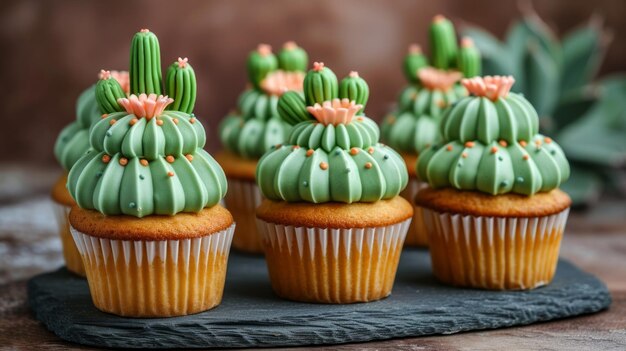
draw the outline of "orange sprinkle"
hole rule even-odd
[[[178,124],[179,122],[180,121],[176,118],[173,118],[172,120],[174,124]]]
[[[110,156],[105,154],[105,155],[102,156],[102,162],[106,163],[110,162],[111,158]]]
[[[295,145],[291,147],[293,148],[291,149],[296,150],[300,148],[300,146],[299,145]]]
[[[502,147],[507,147],[508,145],[508,143],[504,140],[500,140],[499,143]]]
[[[313,149],[308,149],[306,153],[306,156],[309,157],[313,155],[314,151]]]
[[[130,120],[129,124],[132,126],[138,122],[138,119],[136,118],[134,118]]]
[[[173,177],[174,176],[174,172],[170,171],[166,174],[170,177]]]
[[[325,162],[321,162],[320,165],[319,165],[322,170],[327,170],[328,168],[328,164]]]
[[[527,146],[527,142],[523,140],[520,140],[519,143],[522,147],[526,147]]]
[[[196,119],[194,118],[190,118],[189,122],[192,124],[195,123]]]
[[[145,159],[141,159],[140,162],[140,164],[144,166],[148,166],[149,164],[149,162]]]
[[[167,157],[166,155],[166,160],[168,163],[172,163],[176,160],[175,159],[172,155],[168,155]]]
[[[119,159],[119,164],[123,166],[127,165],[128,163],[128,159],[123,157]]]
[[[549,144],[552,143],[552,139],[549,137],[545,137],[544,139],[545,143]]]
[[[116,122],[116,120],[114,119],[112,119],[109,121],[110,125],[114,125]]]
[[[282,144],[276,144],[275,147],[276,149],[280,149],[282,146]]]
[[[495,154],[496,152],[497,154],[498,148],[495,146],[494,146],[490,149],[491,153]]]
[[[443,108],[447,105],[446,104],[445,101],[441,100],[438,100],[437,103],[438,107]]]
[[[468,156],[467,152],[464,152],[460,155],[464,158],[467,158]]]
[[[453,149],[452,145],[448,145],[446,148],[447,151],[452,151]]]
[[[358,148],[354,147],[350,149],[350,154],[353,155],[357,155],[359,152]]]
[[[106,114],[102,114],[101,117],[103,119],[109,116],[107,115],[109,114],[104,113]]]
[[[540,147],[542,143],[541,140],[540,141],[539,139],[535,141],[535,145],[538,147]]]
[[[185,156],[187,160],[191,162],[193,159],[193,155],[189,154],[186,154]]]
[[[471,141],[467,141],[465,144],[465,147],[470,148],[474,147],[475,143]]]
[[[362,122],[364,120],[363,117],[357,117],[357,121],[358,121]]]
[[[529,156],[530,155],[527,154],[523,155],[523,159],[526,160],[530,159],[529,158]]]
[[[368,153],[371,154],[373,154],[375,150],[373,147],[369,147],[368,149]]]
[[[390,115],[387,120],[389,124],[394,124],[396,120],[396,117],[392,115]]]
[[[157,125],[162,126],[164,122],[162,121],[164,120],[158,119],[157,120]]]
[[[366,165],[364,165],[366,169],[368,169],[372,168],[372,163],[368,162],[366,163],[364,164]]]

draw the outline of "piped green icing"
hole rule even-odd
[[[350,75],[342,79],[339,85],[339,94],[342,98],[346,98],[351,101],[355,101],[358,105],[359,104],[363,105],[363,108],[357,114],[362,114],[365,108],[367,101],[369,97],[369,87],[366,81],[359,76],[357,72],[351,72]]]
[[[192,114],[178,110],[191,110],[195,97],[195,79],[192,68],[186,64],[178,70],[167,72],[173,75],[167,88],[180,101],[173,108],[163,111],[172,100],[161,97],[149,96],[157,85],[155,78],[160,82],[160,71],[158,53],[158,42],[155,35],[143,29],[133,40],[130,81],[137,94],[148,94],[138,97],[134,95],[117,100],[119,105],[124,107],[124,111],[111,113],[98,120],[87,133],[90,149],[76,163],[69,173],[67,189],[80,207],[99,211],[106,215],[119,215],[124,214],[139,217],[150,215],[173,215],[179,212],[198,212],[204,208],[216,205],[225,194],[227,189],[226,177],[218,164],[203,148],[206,142],[205,131],[198,119]],[[149,49],[150,57],[143,56],[142,52]],[[156,74],[145,75],[148,71]]]
[[[419,157],[417,167],[418,176],[435,188],[452,187],[462,190],[476,190],[494,195],[512,192],[527,195],[554,189],[567,180],[570,173],[570,167],[561,148],[554,141],[538,133],[538,117],[536,111],[524,97],[511,92],[507,97],[500,97],[495,102],[485,97],[472,96],[464,98],[446,112],[441,125],[442,142],[426,148]]]
[[[312,106],[316,103],[320,104],[331,99],[338,97],[338,81],[336,76],[333,71],[323,65],[323,63],[319,63],[314,68],[309,71],[305,77],[303,84],[304,95],[307,106]]]
[[[123,111],[123,107],[118,104],[117,100],[126,97],[126,95],[121,86],[117,81],[117,80],[111,77],[107,74],[96,83],[96,90],[95,92],[96,98],[100,111],[104,114]]]
[[[130,93],[138,95],[142,93],[149,94],[153,93],[158,95],[162,93],[162,83],[161,62],[159,42],[155,34],[146,29],[142,29],[141,31],[136,33],[132,40],[129,71],[130,77]]]
[[[428,68],[428,59],[423,55],[419,46],[412,44],[407,55],[406,54],[403,68],[409,85],[403,89],[399,97],[397,108],[385,117],[381,125],[382,139],[391,146],[400,151],[412,154],[418,154],[426,147],[440,141],[439,125],[444,110],[466,95],[467,91],[459,84],[455,84],[449,89],[426,87],[420,79],[418,73],[421,69]],[[429,31],[432,67],[439,69],[444,73],[460,71],[461,76],[470,77],[480,74],[480,54],[468,39],[462,39],[461,48],[458,48],[456,32],[452,23],[444,17],[439,15],[433,19]]]
[[[165,84],[167,95],[175,100],[168,108],[170,110],[174,110],[189,113],[193,112],[196,100],[197,87],[195,74],[191,65],[187,62],[187,58],[179,58],[178,60],[170,65],[167,70]]]
[[[253,159],[258,159],[273,146],[286,140],[291,125],[296,123],[288,123],[279,117],[279,109],[300,107],[299,113],[309,119],[304,103],[304,99],[299,86],[299,91],[291,90],[278,95],[265,91],[262,86],[263,80],[271,74],[281,74],[285,72],[292,74],[303,74],[308,62],[308,57],[305,51],[294,43],[287,43],[280,52],[277,59],[271,52],[271,48],[266,45],[260,45],[258,49],[249,55],[247,63],[249,79],[252,87],[244,91],[238,99],[237,110],[228,114],[220,123],[218,129],[221,142],[225,149],[244,158]],[[294,100],[302,101],[302,106],[294,105],[287,106],[286,102]],[[285,97],[282,108],[279,103],[280,96]]]
[[[301,108],[304,100],[291,99],[295,97],[283,95],[279,102],[279,107],[289,99],[284,108],[279,108],[282,117],[291,123],[301,121],[293,127],[285,144],[274,147],[259,160],[256,175],[257,182],[264,196],[272,200],[294,202],[310,202],[314,203],[335,202],[349,203],[358,202],[372,202],[397,196],[407,186],[408,176],[404,160],[391,148],[379,143],[379,130],[375,122],[364,116],[355,117],[347,123],[325,124],[317,122],[310,112],[306,121],[302,115]],[[323,96],[328,100],[348,98],[348,90],[333,92],[328,86],[325,92],[312,95]],[[315,76],[320,90],[325,90],[319,70],[310,70],[305,79]],[[325,68],[325,79],[332,73],[329,68]],[[313,98],[312,103],[321,103]],[[368,102],[365,96],[363,103]]]

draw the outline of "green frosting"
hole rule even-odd
[[[294,202],[310,202],[314,203],[335,202],[349,203],[358,202],[372,202],[397,196],[407,186],[408,176],[405,164],[401,157],[391,148],[379,143],[379,130],[375,122],[364,116],[355,117],[349,122],[335,125],[318,123],[311,114],[304,115],[301,110],[302,100],[284,94],[279,101],[279,112],[284,120],[294,123],[301,121],[293,127],[285,145],[275,146],[259,160],[256,173],[257,182],[264,196],[272,200]],[[351,89],[345,89],[341,91],[324,84],[326,78],[335,76],[328,68],[309,71],[305,79],[310,81],[311,103],[317,103],[322,96],[327,99],[347,99]]]
[[[249,55],[247,63],[249,80],[252,87],[244,91],[239,97],[236,112],[232,112],[221,121],[218,128],[219,136],[222,144],[225,149],[239,156],[249,159],[258,159],[274,145],[284,142],[292,126],[279,117],[278,108],[279,96],[265,92],[260,85],[267,76],[280,70],[287,72],[303,72],[306,68],[308,61],[307,53],[301,48],[292,43],[288,43],[280,52],[277,59],[271,52],[271,48],[266,45],[260,45],[258,49]],[[280,96],[293,96],[303,101],[301,92],[289,91]]]
[[[441,136],[439,132],[439,124],[445,110],[467,94],[466,90],[459,84],[455,84],[450,90],[430,89],[424,87],[418,75],[420,69],[428,67],[429,60],[423,55],[419,46],[414,44],[410,47],[403,64],[404,72],[409,84],[400,94],[397,108],[383,120],[381,125],[382,139],[388,144],[399,151],[412,154],[418,154],[428,146],[441,141]],[[433,67],[447,72],[458,71],[465,77],[474,76],[480,74],[480,54],[469,40],[463,39],[460,50],[458,46],[456,32],[452,23],[444,17],[439,15],[434,17],[429,30],[431,57],[430,61]]]
[[[79,97],[76,104],[76,120],[65,127],[63,129],[57,138],[54,147],[54,153],[57,160],[66,171],[69,171],[79,158],[84,155],[89,148],[89,128],[92,124],[100,119],[101,115],[95,95],[96,86],[93,85],[82,93]]]
[[[133,110],[137,115],[125,111],[110,113],[91,126],[84,134],[90,148],[76,163],[70,171],[68,179],[68,190],[79,206],[83,208],[96,210],[106,215],[129,215],[140,217],[151,215],[173,215],[179,212],[198,212],[204,208],[216,205],[225,194],[227,189],[226,177],[218,163],[203,148],[207,140],[204,129],[194,115],[187,113],[193,106],[195,99],[195,76],[191,67],[183,58],[168,69],[167,88],[177,100],[168,110],[158,113],[168,106],[163,99],[147,101],[143,110],[128,102],[125,109]],[[138,94],[158,93],[161,89],[161,70],[157,36],[146,30],[141,30],[133,39],[131,54],[131,64],[130,79],[132,92]],[[118,110],[124,101],[114,99],[117,89],[102,85],[100,102]],[[136,96],[130,96],[131,102]]]
[[[570,167],[561,148],[551,139],[538,134],[538,117],[536,111],[524,97],[511,92],[507,97],[498,99],[494,102],[484,97],[466,97],[446,112],[441,123],[442,142],[425,149],[418,159],[417,171],[420,178],[435,188],[452,187],[462,190],[476,190],[495,195],[512,192],[527,195],[552,190],[568,179],[570,172]]]
[[[439,129],[439,124],[446,108],[468,94],[463,87],[458,85],[447,91],[424,89],[411,85],[403,90],[400,97],[398,108],[384,119],[381,125],[383,139],[392,147],[400,151],[414,154],[419,153],[425,148],[441,140]]]
[[[125,214],[140,217],[153,214],[166,215],[173,215],[179,212],[197,212],[206,207],[210,207],[218,203],[225,194],[227,189],[226,178],[221,168],[213,158],[202,149],[206,141],[204,129],[197,119],[192,115],[175,111],[166,111],[157,118],[148,119],[140,118],[131,126],[131,120],[136,119],[135,115],[124,112],[110,114],[92,127],[90,135],[92,150],[80,159],[70,172],[68,180],[68,189],[80,207],[99,211],[107,215],[116,215]],[[173,156],[173,163],[168,162],[167,156]],[[126,158],[127,164],[120,162],[122,158]],[[157,120],[163,121],[162,126],[158,125]],[[106,163],[102,157],[110,158]]]

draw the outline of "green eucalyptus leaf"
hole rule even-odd
[[[588,25],[570,32],[563,40],[563,64],[561,84],[561,90],[568,91],[578,89],[587,84],[597,73],[606,51],[606,44],[603,39],[603,34],[602,30],[592,25]]]

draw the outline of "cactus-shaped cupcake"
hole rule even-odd
[[[276,56],[273,54],[270,46],[262,44],[248,56],[247,67],[250,87],[243,92],[239,98],[237,109],[224,118],[219,127],[219,136],[225,150],[216,157],[219,163],[223,166],[229,181],[230,190],[225,200],[226,207],[231,211],[238,225],[233,243],[233,248],[252,253],[263,253],[262,247],[257,232],[254,212],[261,199],[261,195],[255,182],[255,170],[258,159],[271,147],[286,140],[290,125],[280,118],[278,112],[278,100],[284,92],[291,91],[302,95],[302,86],[308,63],[308,54],[293,42],[286,42]]]
[[[90,147],[89,140],[89,130],[92,124],[100,120],[102,113],[96,99],[96,84],[83,91],[76,102],[76,119],[62,130],[57,138],[54,148],[55,157],[64,170],[64,174],[56,182],[52,191],[52,197],[54,201],[65,263],[68,270],[84,277],[85,272],[81,258],[69,230],[68,215],[70,208],[76,204],[67,189],[67,174],[80,157],[84,155]],[[102,78],[104,74],[110,79],[115,80],[117,85],[121,88],[123,94],[128,94],[129,84],[128,72],[120,71],[101,71],[98,77]]]
[[[401,153],[406,162],[411,179],[407,188],[402,195],[411,202],[416,194],[424,185],[417,181],[414,167],[420,152],[428,146],[440,140],[439,123],[445,110],[468,93],[459,82],[464,77],[472,77],[480,74],[481,68],[480,55],[470,38],[462,38],[459,48],[453,24],[442,15],[434,16],[429,32],[431,57],[429,61],[418,45],[412,44],[404,60],[404,72],[409,84],[400,94],[397,108],[383,120],[381,127],[383,140]],[[427,239],[420,211],[415,211],[415,216],[406,241],[407,245],[427,246]]]
[[[194,72],[187,59],[179,58],[168,68],[164,85],[162,80],[158,39],[151,31],[142,30],[133,37],[130,65],[130,94],[127,98],[119,82],[104,72],[95,89],[96,99],[102,111],[107,112],[91,128],[89,138],[91,150],[80,159],[69,173],[68,188],[79,207],[73,208],[69,216],[73,236],[84,262],[94,304],[101,310],[125,316],[165,316],[182,315],[206,310],[219,304],[222,295],[228,252],[234,229],[232,215],[218,204],[227,191],[226,178],[220,166],[203,148],[206,141],[205,129],[191,111],[195,103],[196,89]],[[161,95],[164,90],[173,97]],[[183,291],[174,286],[187,286]]]
[[[294,126],[285,142],[275,146],[258,161],[256,180],[265,198],[257,210],[257,214],[273,290],[280,296],[292,300],[332,303],[343,303],[378,300],[390,294],[405,235],[413,213],[412,206],[398,195],[407,184],[408,178],[405,164],[399,154],[389,147],[379,143],[379,129],[374,121],[362,114],[369,95],[368,84],[354,71],[339,83],[334,73],[322,63],[315,63],[304,79],[304,97],[293,91],[282,95],[278,103],[278,111],[283,119]]]
[[[464,98],[446,112],[440,125],[443,140],[422,151],[417,166],[418,177],[431,186],[417,193],[416,203],[424,208],[424,216],[428,231],[433,270],[438,279],[449,284],[491,289],[529,289],[549,283],[555,272],[560,244],[571,200],[558,187],[569,178],[570,168],[561,148],[550,138],[537,133],[539,122],[536,110],[522,95],[509,92],[514,82],[514,78],[497,76],[462,80],[463,84],[472,95]]]

